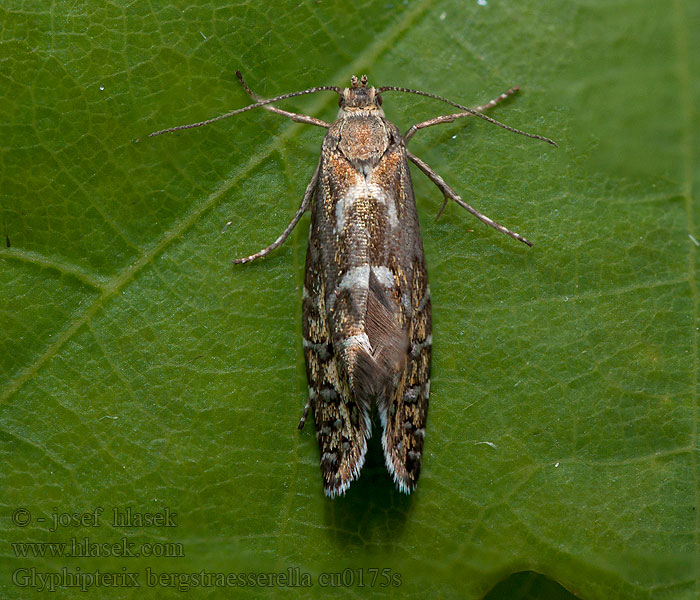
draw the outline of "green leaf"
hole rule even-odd
[[[698,445],[698,190],[700,186],[700,4],[691,0],[666,2],[585,0],[563,3],[446,0],[390,2],[46,2],[9,0],[0,7],[1,177],[0,323],[1,597],[33,597],[31,591],[58,585],[57,598],[86,597],[79,587],[60,587],[71,574],[117,573],[113,580],[93,580],[89,592],[104,598],[272,596],[308,575],[312,588],[294,588],[300,596],[322,597],[330,588],[344,597],[481,597],[565,598],[569,591],[584,599],[693,598],[700,596],[700,475]],[[441,195],[418,171],[413,171],[434,303],[434,355],[431,404],[423,472],[416,493],[407,498],[395,489],[384,467],[376,432],[363,473],[345,497],[332,501],[323,497],[313,425],[295,430],[307,395],[301,339],[301,296],[308,217],[281,248],[262,261],[233,268],[230,261],[272,242],[292,218],[315,166],[324,132],[258,109],[204,128],[148,139],[150,131],[212,117],[250,102],[233,75],[240,67],[253,89],[265,97],[318,85],[346,85],[351,75],[367,73],[372,84],[415,87],[476,106],[519,84],[522,92],[490,113],[508,125],[557,139],[559,150],[470,119],[418,132],[410,146],[468,202],[536,243],[532,250],[484,226],[454,204],[434,223]],[[387,92],[383,108],[401,128],[450,110],[440,102]],[[333,93],[290,100],[282,106],[331,121],[336,113]],[[174,526],[113,523],[113,509],[170,514]],[[58,548],[16,546],[24,542],[83,543],[90,557],[57,556]],[[88,544],[153,544],[160,556],[123,557],[116,548]],[[201,573],[244,575],[244,580],[192,578]],[[252,579],[261,574],[285,574],[290,580]],[[126,573],[137,573],[140,588],[130,587]]]

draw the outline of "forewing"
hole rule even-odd
[[[398,286],[398,293],[405,311],[405,320],[408,330],[408,349],[405,366],[399,373],[396,383],[380,412],[384,428],[382,440],[387,468],[401,491],[408,493],[415,488],[421,470],[423,446],[429,399],[432,332],[430,293],[411,180],[405,156],[401,168],[396,170],[401,175],[396,187],[403,230],[414,232],[397,254],[393,269]]]
[[[303,325],[304,345],[310,400],[313,411],[320,452],[320,461],[325,493],[331,497],[345,493],[351,482],[357,478],[364,462],[371,425],[368,408],[359,404],[351,395],[346,370],[339,364],[341,349],[334,348],[327,316],[325,298],[327,265],[322,264],[321,244],[324,238],[317,230],[319,226],[317,211],[321,209],[316,203],[324,203],[324,193],[320,185],[314,201],[307,254],[303,309]]]

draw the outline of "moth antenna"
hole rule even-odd
[[[204,121],[172,127],[150,133],[148,137],[153,137],[167,133],[204,126],[256,108],[282,100],[303,95],[314,93],[321,91],[333,91],[342,95],[342,89],[337,86],[317,86],[306,90],[289,93],[272,98],[260,101],[250,105]],[[239,79],[247,90],[249,89],[243,81],[239,70],[235,73]]]
[[[558,144],[549,138],[536,134],[529,133],[512,127],[498,121],[486,115],[468,107],[459,104],[444,97],[434,94],[418,90],[407,88],[391,86],[385,86],[376,89],[380,93],[387,91],[395,91],[407,93],[411,93],[427,97],[441,101],[460,109],[500,127],[512,132],[527,137],[540,140],[550,144],[558,148]]]

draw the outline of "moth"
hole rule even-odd
[[[556,145],[551,139],[512,128],[481,113],[517,92],[514,87],[486,104],[471,109],[433,94],[401,87],[370,87],[366,76],[351,78],[351,87],[321,86],[264,100],[248,88],[239,70],[237,77],[255,103],[206,121],[160,130],[150,136],[205,125],[261,106],[295,121],[327,128],[318,163],[295,216],[277,240],[255,254],[232,261],[238,265],[263,257],[282,244],[307,210],[312,210],[303,293],[303,344],[310,393],[298,428],[303,429],[309,410],[313,409],[324,489],[331,498],[345,493],[353,481],[359,477],[372,431],[372,407],[376,406],[382,428],[382,444],[386,466],[401,492],[413,492],[420,475],[429,401],[432,340],[431,304],[427,273],[408,160],[414,163],[440,190],[445,198],[438,217],[450,198],[493,228],[531,246],[528,240],[468,206],[427,164],[407,150],[406,144],[420,129],[474,115],[508,130]],[[461,111],[414,124],[404,135],[383,113],[382,94],[391,91],[413,93],[446,102]],[[338,93],[339,113],[333,124],[271,106],[277,101],[321,91]]]

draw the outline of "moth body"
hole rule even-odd
[[[385,118],[374,88],[361,87],[345,89],[338,118],[330,127],[323,142],[318,182],[312,204],[303,307],[303,328],[310,402],[314,412],[325,492],[331,497],[344,492],[358,475],[364,461],[371,425],[372,404],[376,404],[383,430],[382,441],[387,467],[402,491],[413,491],[419,475],[428,402],[431,344],[431,309],[422,244],[405,147],[398,128]]]
[[[439,188],[447,202],[453,200],[485,224],[531,247],[531,242],[467,205],[427,164],[407,150],[406,144],[418,130],[474,115],[509,131],[557,145],[548,138],[515,129],[481,113],[516,93],[516,86],[485,104],[472,109],[428,92],[390,86],[378,88],[367,86],[367,77],[352,77],[352,87],[320,86],[263,100],[248,88],[238,70],[236,76],[256,103],[205,121],[172,127],[152,133],[150,137],[205,125],[259,107],[294,120],[328,129],[323,142],[320,160],[294,218],[277,240],[257,253],[233,261],[235,265],[261,258],[283,244],[306,210],[312,210],[303,294],[303,341],[310,395],[298,428],[303,428],[309,410],[313,408],[325,494],[331,497],[343,494],[360,474],[372,429],[371,413],[376,405],[382,429],[382,444],[386,465],[401,492],[412,492],[420,475],[429,397],[432,336],[430,292],[408,160],[412,161]],[[383,91],[413,93],[445,102],[463,111],[436,117],[413,125],[403,136],[381,109]],[[339,95],[339,113],[333,124],[272,106],[277,101],[321,91],[333,91]]]

